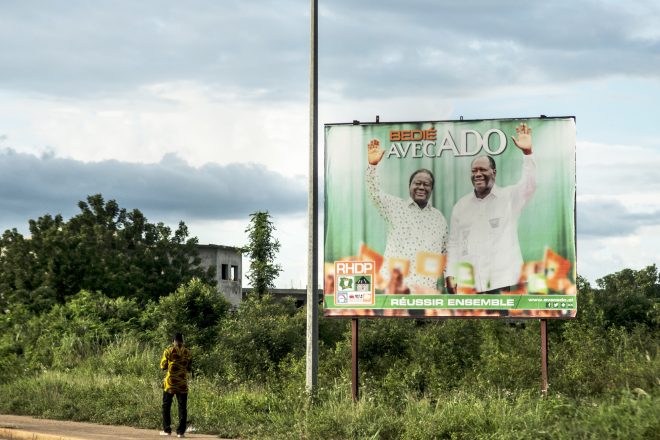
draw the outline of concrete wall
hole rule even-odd
[[[277,298],[290,297],[294,298],[298,307],[302,307],[306,303],[307,291],[306,289],[283,289],[277,288],[275,289],[270,289],[269,291],[273,296]],[[323,290],[318,288],[318,300],[320,304],[323,300]],[[243,288],[243,299],[251,292],[251,288]]]
[[[210,245],[198,245],[197,248],[201,262],[202,267],[216,267],[216,280],[218,289],[230,302],[235,308],[240,304],[242,297],[242,256],[238,248],[227,246],[208,244]]]

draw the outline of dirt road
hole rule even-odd
[[[162,438],[157,430],[138,429],[129,427],[101,425],[95,424],[54,420],[38,419],[24,416],[0,415],[0,439],[19,440],[112,440],[177,439],[176,435]],[[218,436],[192,433],[186,434],[186,438],[195,439],[219,439]]]

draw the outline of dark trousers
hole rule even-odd
[[[177,434],[184,434],[186,429],[187,419],[187,393],[181,393],[176,395],[177,401],[179,422],[176,431]],[[175,394],[164,392],[163,395],[162,407],[163,431],[170,433],[171,431],[171,408],[173,399]]]

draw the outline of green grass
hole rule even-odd
[[[361,402],[353,404],[350,394],[350,330],[344,321],[321,320],[320,341],[319,390],[312,406],[305,395],[304,311],[268,299],[247,301],[242,309],[207,328],[198,345],[192,344],[196,375],[190,382],[189,417],[198,431],[230,438],[263,439],[658,439],[660,430],[660,334],[657,328],[638,325],[615,329],[584,313],[579,321],[550,323],[550,395],[544,399],[539,395],[539,323],[532,321],[513,326],[497,321],[422,321],[364,320],[360,333],[360,370]],[[157,368],[165,338],[146,315],[144,331],[118,325],[95,334],[87,328],[104,329],[104,322],[80,316],[79,303],[72,303],[70,313],[50,313],[46,317],[7,325],[0,338],[0,412],[50,418],[132,426],[157,430],[160,424],[163,373]]]
[[[225,437],[288,439],[293,438],[318,439],[576,439],[656,439],[660,429],[660,403],[657,392],[649,393],[623,391],[594,398],[574,398],[557,395],[541,398],[536,390],[511,391],[449,391],[433,398],[413,395],[404,396],[397,406],[381,401],[376,393],[365,392],[359,404],[351,403],[349,387],[344,381],[322,388],[316,404],[309,407],[301,386],[295,391],[289,387],[285,392],[262,386],[227,387],[204,378],[197,378],[192,381],[189,402],[190,419],[198,431],[212,433]],[[160,380],[132,375],[99,374],[82,368],[65,372],[49,371],[0,386],[3,397],[0,406],[2,412],[52,418],[124,425],[153,429],[160,427]]]

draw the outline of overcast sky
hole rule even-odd
[[[243,246],[249,213],[267,208],[273,215],[282,247],[279,260],[284,269],[277,287],[306,287],[309,2],[305,0],[89,1],[5,0],[0,3],[0,229],[15,228],[26,233],[28,220],[50,212],[70,217],[77,212],[77,201],[97,192],[125,207],[141,209],[151,222],[176,223],[183,219],[200,242]],[[384,121],[576,115],[577,121],[577,166],[578,272],[591,281],[624,268],[640,268],[660,262],[660,25],[659,1],[463,1],[319,0],[319,123],[373,121],[377,114]]]

